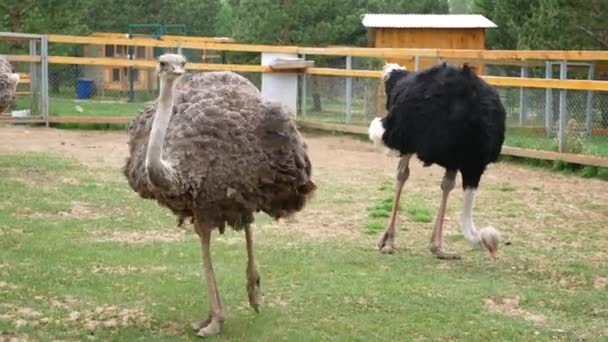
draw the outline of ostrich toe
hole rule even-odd
[[[438,259],[447,260],[453,260],[462,258],[457,254],[457,253],[445,251],[444,249],[439,246],[432,246],[428,249],[430,249],[431,253],[437,257]]]
[[[197,332],[197,336],[201,337],[212,336],[216,335],[220,333],[222,328],[222,322],[216,319],[211,319],[211,321],[206,326],[202,328]]]
[[[191,324],[191,326],[194,332],[198,332],[199,331],[211,323],[212,317],[210,313],[206,319],[196,321]]]
[[[256,272],[248,277],[247,285],[247,289],[248,297],[250,305],[256,313],[259,312],[260,298],[260,275]]]
[[[384,233],[378,244],[378,247],[382,254],[392,254],[395,252],[394,237],[387,233]]]

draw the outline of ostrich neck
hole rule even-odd
[[[150,180],[154,185],[162,187],[169,185],[172,180],[173,170],[171,166],[162,160],[162,150],[166,134],[170,121],[172,113],[174,80],[167,80],[161,77],[160,82],[160,93],[149,139],[146,160],[146,166]]]

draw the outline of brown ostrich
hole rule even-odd
[[[13,71],[11,64],[4,58],[0,56],[0,114],[8,111],[15,100],[16,92],[16,88],[19,81],[19,75]]]
[[[288,111],[280,105],[262,98],[258,89],[245,78],[231,72],[211,72],[195,74],[190,80],[181,81],[186,61],[182,55],[166,54],[160,56],[157,69],[160,79],[160,96],[156,102],[148,105],[129,125],[129,154],[124,171],[132,189],[145,199],[152,199],[173,211],[181,225],[185,219],[191,219],[201,242],[203,263],[207,281],[210,309],[207,318],[193,324],[193,328],[200,337],[218,334],[223,326],[224,313],[213,269],[210,248],[211,231],[217,227],[222,234],[226,225],[245,232],[248,261],[246,272],[249,304],[258,311],[260,278],[254,261],[251,228],[255,212],[262,211],[277,219],[288,216],[302,209],[315,186],[311,179],[311,164],[307,155],[306,146]]]

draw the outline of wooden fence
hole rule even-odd
[[[340,47],[309,47],[236,44],[230,41],[173,36],[168,39],[157,39],[137,37],[130,39],[116,35],[111,35],[98,37],[87,36],[48,35],[48,44],[91,45],[114,45],[179,49],[189,49],[262,53],[288,53],[309,56],[313,55],[355,57],[369,57],[382,58],[393,57],[417,59],[430,58],[454,63],[473,62],[488,64],[523,66],[532,65],[544,65],[545,61],[562,62],[593,62],[601,69],[608,69],[608,51],[553,51],[469,50],[423,49]],[[517,77],[481,76],[489,83],[498,87],[505,87],[555,89],[559,91],[570,90],[603,92],[608,91],[608,81],[553,79]],[[44,59],[49,64],[82,65],[152,69],[157,63],[153,60],[134,60],[123,58],[56,56],[16,55],[7,55],[9,61],[29,63],[41,63]],[[535,158],[565,161],[597,166],[608,167],[608,158],[599,158],[574,154],[515,149],[507,147],[504,151],[505,154]],[[302,74],[354,78],[381,78],[381,72],[377,70],[360,70],[313,67],[297,71]],[[238,72],[273,73],[286,71],[274,70],[270,66],[256,65],[200,63],[190,63],[187,68],[200,71],[215,70],[222,70]],[[60,115],[47,118],[50,123],[128,123],[129,117],[103,117],[69,116]],[[305,127],[364,134],[365,128],[338,124],[331,124],[299,120],[300,124]],[[23,81],[28,82],[30,78],[23,74]]]

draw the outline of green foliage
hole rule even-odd
[[[393,1],[383,0],[360,0],[350,1],[340,0],[329,3],[322,1],[296,0],[289,1],[259,0],[240,0],[239,4],[236,24],[236,36],[239,40],[251,42],[266,43],[320,45],[336,44],[364,45],[367,41],[367,33],[361,22],[361,15],[367,13],[448,13],[448,0],[424,0],[420,1],[406,0]]]
[[[584,166],[580,171],[580,175],[585,178],[591,178],[597,176],[598,172],[598,168],[597,167],[589,166]]]
[[[473,12],[481,13],[496,23],[499,28],[488,30],[488,44],[491,49],[595,49],[608,47],[608,31],[603,14],[608,11],[608,2],[603,0],[473,0]]]

